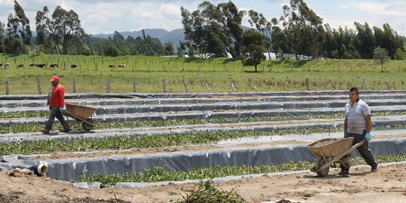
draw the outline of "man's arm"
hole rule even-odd
[[[57,92],[59,99],[59,107],[62,108],[64,107],[64,88],[61,88],[61,86],[58,90],[58,94]]]
[[[371,129],[371,115],[370,114],[365,116],[364,116],[366,123],[366,128],[365,128],[367,133],[370,133]]]
[[[346,132],[348,128],[348,118],[345,118],[344,121],[344,131]]]

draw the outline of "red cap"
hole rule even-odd
[[[49,80],[52,82],[58,80],[59,81],[60,80],[58,76],[54,76]]]

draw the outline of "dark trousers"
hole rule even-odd
[[[366,142],[365,140],[364,144],[360,145],[357,149],[360,154],[367,164],[373,167],[377,166],[377,165],[376,161],[372,152],[369,148],[367,140]],[[352,137],[354,138],[352,144],[353,146],[364,139],[364,135],[360,134],[350,133],[345,133],[344,138]],[[350,161],[351,153],[350,153],[347,155],[340,159],[348,166],[348,168],[341,164],[340,163],[340,168],[343,169],[348,169],[349,171],[350,165]]]
[[[65,120],[59,108],[60,107],[52,106],[50,108],[50,112],[48,120],[46,123],[45,128],[46,131],[50,131],[52,127],[55,117],[59,120],[62,125],[64,129],[69,129],[69,126]]]

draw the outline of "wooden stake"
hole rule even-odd
[[[137,79],[133,78],[133,93],[136,93],[136,80]]]
[[[164,79],[162,79],[163,89],[163,93],[166,93],[166,80]]]
[[[107,78],[106,83],[106,93],[110,93],[110,80],[111,79]]]
[[[41,94],[42,94],[40,82],[40,77],[38,76],[36,77],[37,83],[38,93]]]
[[[73,93],[76,93],[76,79],[74,78],[72,79],[73,87]]]
[[[236,91],[235,87],[233,83],[231,83],[232,88],[235,93]]]
[[[6,85],[5,83],[6,87],[6,95],[9,95],[9,82],[7,77],[5,81]]]
[[[211,91],[208,85],[206,83],[205,85],[209,93],[210,92],[211,94]]]
[[[184,88],[185,86],[186,93],[189,93],[187,82],[186,80],[183,80]]]

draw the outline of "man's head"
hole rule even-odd
[[[53,86],[54,86],[59,83],[59,79],[60,80],[58,76],[54,75],[56,76],[53,76],[50,80]]]
[[[353,87],[351,88],[350,88],[349,92],[349,96],[351,101],[357,101],[359,98],[359,91],[357,87]]]

